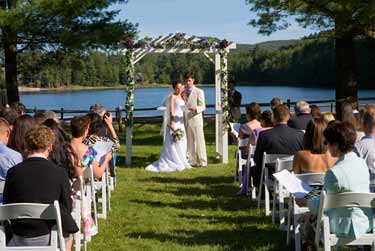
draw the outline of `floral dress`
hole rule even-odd
[[[83,187],[82,196],[80,196],[80,188],[77,187],[73,181],[73,194],[72,198],[74,203],[72,204],[75,205],[78,201],[79,197],[81,201],[81,217],[83,229],[83,232],[86,237],[90,237],[97,234],[97,227],[92,217],[91,208],[91,186],[90,179],[84,177],[83,182],[84,182]],[[97,153],[94,148],[88,147],[87,151],[84,154],[80,162],[82,169],[87,168],[92,168],[92,163]]]

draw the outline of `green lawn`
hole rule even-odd
[[[122,149],[119,159],[120,166],[117,170],[118,184],[112,198],[112,209],[107,220],[100,220],[99,227],[99,234],[89,243],[89,250],[128,250],[132,251],[143,250],[231,250],[235,251],[246,250],[294,250],[285,246],[286,234],[280,231],[277,226],[272,226],[269,218],[263,217],[263,212],[256,209],[255,203],[251,203],[249,198],[240,198],[233,196],[238,190],[238,184],[233,182],[233,157],[229,165],[215,164],[215,145],[213,144],[214,130],[212,126],[206,126],[207,149],[210,163],[207,168],[196,168],[182,172],[167,174],[154,174],[143,170],[146,165],[158,159],[161,147],[160,126],[150,125],[135,125],[133,156],[134,164],[133,168],[124,168],[124,150]],[[234,156],[234,146],[230,150],[230,156]]]

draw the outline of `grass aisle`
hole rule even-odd
[[[144,171],[144,167],[149,163],[157,159],[160,151],[161,140],[158,134],[159,126],[136,126],[134,154],[135,168],[118,168],[118,184],[112,198],[112,209],[107,220],[99,222],[99,233],[89,245],[89,250],[128,250],[132,251],[145,250],[237,250],[289,250],[285,245],[286,235],[270,224],[270,219],[263,217],[263,213],[256,209],[255,203],[250,203],[249,198],[238,198],[233,196],[238,190],[238,185],[233,182],[233,162],[227,166],[219,164],[211,164],[206,168],[196,168],[182,172],[167,174],[155,174]],[[211,127],[206,132],[210,162],[213,163],[215,147],[212,143]],[[123,163],[124,159],[122,151],[119,161]],[[229,156],[233,156],[233,147]]]

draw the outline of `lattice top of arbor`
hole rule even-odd
[[[160,36],[154,39],[147,37],[137,41],[129,40],[124,41],[123,44],[126,50],[132,50],[134,54],[133,61],[134,65],[146,55],[150,53],[202,53],[206,55],[210,53],[217,53],[223,50],[228,51],[236,48],[236,44],[225,39],[221,40],[216,38],[208,37],[189,36],[184,33],[174,33],[167,36]]]

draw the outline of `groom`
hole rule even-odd
[[[185,81],[186,87],[184,95],[187,109],[186,116],[187,145],[187,149],[190,163],[193,166],[198,166],[207,167],[207,162],[206,148],[203,128],[203,112],[206,108],[204,95],[204,91],[194,86],[194,76],[191,74],[187,74],[185,77]]]

